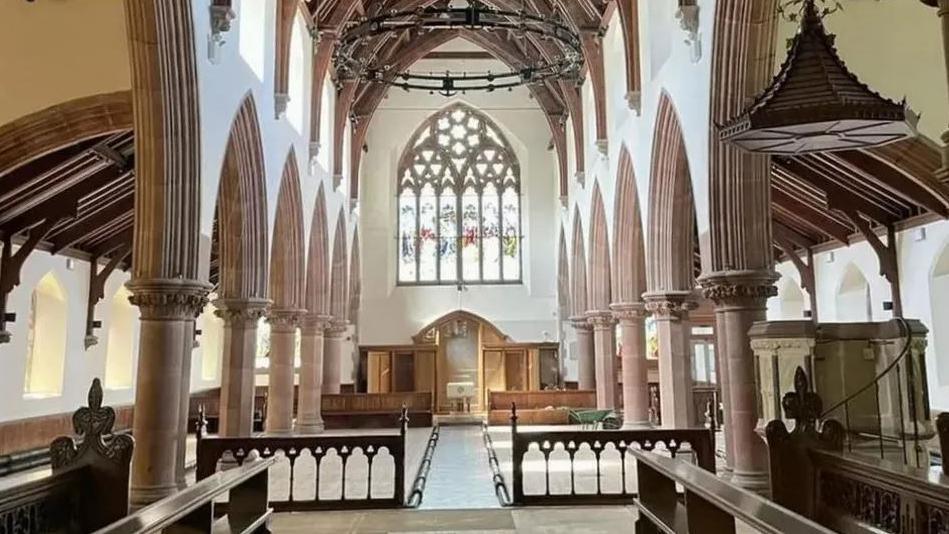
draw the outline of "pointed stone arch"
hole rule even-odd
[[[336,223],[333,244],[332,262],[331,267],[330,312],[336,321],[345,322],[348,318],[348,304],[347,265],[348,261],[347,254],[347,238],[345,214],[344,210],[340,208]]]
[[[611,301],[612,286],[609,237],[607,231],[607,223],[604,205],[599,184],[595,180],[592,194],[590,214],[589,265],[589,305],[591,309],[598,311],[608,311]]]
[[[646,263],[645,242],[638,190],[633,162],[626,145],[621,148],[617,176],[617,184],[614,215],[613,280],[612,289],[613,303],[628,303],[639,302],[647,289],[646,282]]]
[[[649,241],[647,279],[649,292],[691,292],[695,287],[694,259],[695,241],[695,210],[690,169],[681,127],[676,111],[668,94],[663,93],[660,98],[654,137],[649,199]]]
[[[266,183],[261,138],[253,94],[247,93],[232,124],[223,161],[216,209],[220,270],[219,296],[223,299],[262,299],[267,296],[268,278],[267,245],[268,241]]]
[[[305,262],[304,249],[305,245],[301,188],[296,153],[291,147],[285,162],[277,202],[277,206],[272,243],[270,267],[270,292],[274,310],[302,310],[305,304]]]
[[[328,292],[329,284],[328,233],[328,225],[326,211],[326,203],[324,187],[322,182],[319,187],[313,212],[308,249],[307,270],[306,308],[311,315],[328,315],[330,311],[330,305]]]
[[[558,313],[560,321],[566,321],[570,315],[570,296],[571,288],[570,284],[569,259],[565,234],[563,227],[560,227],[559,237],[558,274]]]
[[[571,270],[571,315],[580,317],[588,311],[586,260],[582,223],[579,210],[575,206],[572,239]]]
[[[349,301],[348,320],[353,324],[357,323],[361,299],[361,268],[360,251],[358,227],[355,227],[353,234],[350,257],[349,282]]]

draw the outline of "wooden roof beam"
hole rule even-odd
[[[865,176],[874,180],[891,193],[911,203],[915,203],[934,213],[943,217],[949,217],[949,187],[928,177],[919,177],[911,175],[868,152],[860,151],[843,151],[829,154],[828,157],[844,162]]]
[[[833,219],[824,212],[814,208],[780,191],[772,191],[772,202],[796,216],[799,220],[818,232],[832,238],[845,245],[849,245],[849,237],[851,229]]]

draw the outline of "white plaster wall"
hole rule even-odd
[[[446,313],[462,308],[492,320],[502,331],[519,342],[555,340],[557,335],[556,266],[559,210],[556,167],[549,151],[550,131],[544,115],[522,87],[511,92],[473,93],[452,99],[415,92],[391,91],[374,116],[367,140],[369,151],[364,157],[361,171],[360,232],[363,271],[362,302],[360,314],[360,342],[365,345],[407,343],[422,327]],[[470,285],[460,298],[455,286],[402,287],[396,286],[396,187],[398,162],[405,146],[416,129],[435,112],[459,100],[486,114],[498,125],[513,147],[521,166],[522,194],[521,205],[524,240],[522,248],[523,285],[512,286]],[[451,61],[452,70],[499,70],[505,67],[494,61]],[[450,66],[442,61],[422,60],[414,68],[420,71],[443,71]]]

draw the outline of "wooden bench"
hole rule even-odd
[[[88,405],[76,411],[73,416],[73,424],[81,440],[66,437],[56,438],[49,447],[52,475],[39,474],[23,483],[0,491],[0,532],[14,532],[20,534],[55,532],[76,533],[93,531],[120,519],[128,513],[129,501],[129,469],[134,443],[129,435],[112,435],[116,414],[112,407],[102,407],[102,389],[99,380],[95,378],[89,392]]]
[[[431,392],[356,394],[323,394],[322,399],[322,418],[327,429],[380,428],[398,428],[402,407],[406,409],[410,427],[431,427],[433,422],[432,409],[433,398]]]
[[[98,531],[99,534],[123,534],[159,532],[178,533],[211,532],[227,532],[238,533],[269,532],[269,519],[273,512],[269,505],[269,469],[278,459],[274,457],[249,462],[226,471],[218,472],[179,492],[144,508],[120,521]],[[215,500],[228,493],[227,512],[223,519],[215,518]]]
[[[488,422],[491,426],[510,425],[511,406],[516,403],[519,420],[520,425],[570,425],[570,416],[571,410],[584,409],[592,409],[596,407],[596,392],[587,390],[546,390],[542,391],[492,391],[488,392],[489,400]]]
[[[635,530],[636,534],[735,534],[737,521],[751,527],[752,531],[768,534],[829,534],[833,532],[810,520],[755,494],[728,483],[702,468],[677,459],[668,458],[654,453],[630,449],[637,462],[638,496],[635,502],[640,514]],[[685,490],[683,494],[678,493],[677,484]]]

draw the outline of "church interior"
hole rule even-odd
[[[949,0],[3,0],[0,17],[0,360],[0,533],[269,532],[926,533],[949,533],[949,327],[949,214]]]

